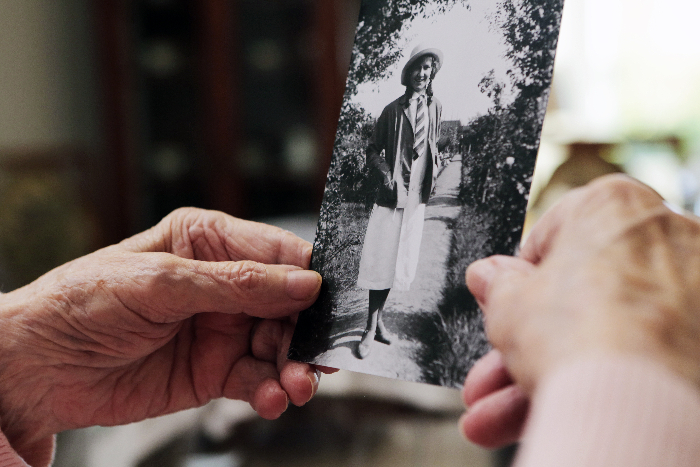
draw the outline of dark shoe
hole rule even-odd
[[[377,330],[376,334],[375,332],[374,340],[381,343],[386,345],[390,345],[391,341],[387,336],[388,333]]]
[[[362,336],[361,340],[358,345],[356,353],[358,358],[362,359],[366,358],[369,354],[371,350],[371,346],[372,342],[376,339],[376,335],[373,331],[372,334],[369,330],[365,330]]]
[[[376,332],[374,338],[374,340],[379,342],[383,344],[390,345],[391,341],[389,337],[390,335],[384,326],[383,322],[379,321],[377,327]]]

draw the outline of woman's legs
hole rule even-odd
[[[385,327],[382,319],[384,311],[384,306],[389,290],[386,290],[386,294],[384,295],[379,308],[377,312],[377,322],[375,335],[374,340],[387,345],[390,345],[391,343],[388,332]],[[385,292],[383,291],[377,291],[380,292]]]
[[[382,320],[382,314],[385,303],[389,293],[390,289],[382,290],[369,290],[369,307],[367,324],[361,340],[358,346],[357,351],[359,358],[365,358],[370,352],[372,343],[375,339],[388,345],[390,342],[387,338],[387,333]]]

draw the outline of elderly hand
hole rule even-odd
[[[526,416],[528,398],[548,374],[569,362],[592,355],[636,355],[663,365],[700,387],[700,256],[700,223],[697,219],[676,214],[666,207],[659,195],[644,185],[622,176],[608,176],[570,193],[537,223],[518,258],[498,256],[476,262],[467,269],[467,282],[484,312],[487,335],[499,353],[491,353],[475,366],[466,381],[463,396],[470,408],[460,422],[466,436],[478,443],[493,447],[517,440]]]
[[[222,213],[184,208],[171,214],[152,229],[53,270],[27,286],[0,296],[0,421],[2,429],[18,451],[62,430],[95,425],[118,425],[201,405],[217,397],[245,400],[263,417],[273,419],[285,411],[289,401],[297,405],[305,404],[316,392],[319,375],[314,367],[285,359],[296,313],[313,304],[322,283],[319,274],[308,270],[312,245],[281,229],[236,219]]]

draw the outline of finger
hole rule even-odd
[[[249,371],[249,376],[242,375],[244,387],[239,397],[249,401],[254,408],[265,418],[275,418],[282,413],[290,401],[296,405],[301,406],[310,400],[317,391],[320,377],[316,369],[307,364],[289,361],[285,360],[288,346],[286,335],[291,335],[293,330],[290,323],[276,320],[261,320],[251,332],[251,353],[253,358],[245,357],[244,363],[235,365],[244,371]],[[284,392],[284,397],[280,395],[280,390]]]
[[[473,263],[467,270],[467,284],[477,300],[484,317],[484,325],[488,339],[495,348],[504,351],[513,343],[513,330],[518,327],[514,324],[520,319],[519,308],[524,293],[528,287],[527,282],[536,270],[536,266],[519,258],[507,256],[493,256]]]
[[[287,353],[294,329],[290,322],[283,322],[276,320],[263,320],[257,325],[252,334],[251,341],[251,353],[256,358],[268,362],[275,363],[280,374],[280,383],[292,403],[298,406],[306,404],[315,394],[318,388],[321,373],[314,367],[306,363],[291,361],[287,359]]]
[[[497,267],[494,263],[493,257],[483,258],[470,264],[467,268],[465,275],[465,279],[467,286],[479,304],[485,304],[494,277],[497,271]]]
[[[287,360],[284,364],[280,374],[280,382],[282,387],[288,395],[291,402],[297,406],[302,406],[311,400],[318,390],[321,373],[311,365],[303,363]]]
[[[459,426],[464,436],[471,441],[486,448],[498,448],[517,442],[522,434],[529,408],[529,397],[516,385],[511,385],[476,401],[460,419]]]
[[[155,227],[122,242],[120,247],[135,252],[170,252],[185,258],[207,261],[235,261],[248,260],[272,264],[288,264],[298,266],[305,269],[309,267],[312,248],[310,243],[285,230],[264,224],[239,219],[220,212],[191,208],[181,208],[168,215]]]
[[[320,378],[320,372],[310,364],[292,361],[288,360],[287,356],[294,332],[294,326],[289,321],[283,324],[282,330],[283,334],[279,347],[277,364],[281,376],[280,381],[282,386],[289,396],[292,403],[298,406],[306,404],[315,394],[318,389]]]
[[[181,320],[201,312],[244,313],[251,316],[263,318],[277,318],[290,315],[309,307],[317,297],[321,284],[320,275],[315,272],[282,265],[268,265],[251,261],[229,262],[207,262],[186,260],[165,253],[155,253],[145,257],[141,255],[136,265],[125,259],[125,269],[117,273],[123,275],[115,280],[130,282],[119,298],[130,309],[141,311],[147,319],[157,322],[172,322]],[[133,287],[134,281],[140,287]]]
[[[469,372],[466,379],[462,394],[465,405],[470,406],[480,399],[505,387],[514,383],[505,366],[501,355],[499,351],[494,349],[477,361]]]
[[[575,206],[582,194],[583,189],[579,188],[569,192],[556,204],[545,212],[537,221],[531,230],[518,254],[519,257],[534,264],[538,264],[547,254],[551,248],[552,244],[558,236],[559,231],[567,212],[575,209]]]
[[[256,389],[253,401],[250,403],[252,408],[263,418],[269,420],[273,420],[278,418],[287,410],[289,403],[289,398],[285,391],[282,389],[278,380],[270,378],[263,381]]]
[[[255,411],[262,417],[266,419],[276,419],[286,410],[289,400],[287,395],[280,385],[280,376],[274,364],[257,360],[251,357],[242,357],[232,368],[224,387],[223,396],[230,399],[240,400],[248,402]]]
[[[257,359],[268,362],[277,364],[280,345],[284,336],[283,323],[277,320],[261,320],[255,327],[251,334],[251,354]]]
[[[246,261],[231,263],[199,263],[203,274],[212,277],[211,286],[217,290],[225,286],[223,299],[230,304],[235,304],[236,312],[243,312],[251,316],[263,318],[278,318],[298,312],[309,307],[317,298],[321,285],[321,277],[317,272],[299,269],[291,269],[284,266],[268,265]]]
[[[517,272],[530,272],[534,266],[521,259],[509,256],[502,256],[498,255],[478,260],[469,265],[466,272],[466,281],[468,288],[482,307],[487,305],[492,289],[498,280],[497,277],[510,271]]]
[[[216,237],[224,239],[226,251],[232,261],[249,260],[272,264],[286,264],[298,266],[305,269],[309,267],[313,245],[290,232],[277,227],[255,222],[237,219],[230,216],[218,220],[215,227],[205,225],[200,227],[213,241]]]

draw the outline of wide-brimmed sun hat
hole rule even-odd
[[[427,55],[433,56],[435,59],[433,65],[436,73],[439,71],[443,63],[444,57],[442,51],[436,48],[428,48],[418,44],[412,51],[409,59],[403,68],[401,76],[401,84],[407,87],[407,76],[408,72],[415,62]]]

